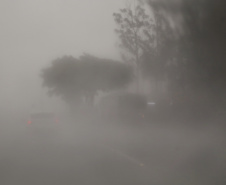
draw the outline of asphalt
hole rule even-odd
[[[70,127],[71,133],[68,129],[65,133],[61,132],[48,134],[39,132],[36,132],[29,133],[29,128],[8,141],[2,148],[1,159],[1,185],[72,185],[76,184],[87,185],[109,185],[144,184],[150,184],[152,181],[151,177],[147,170],[135,159],[124,153],[118,150],[113,148],[105,142],[96,134],[91,134],[92,128],[91,130],[86,128],[77,128],[74,132]]]
[[[1,135],[0,174],[0,184],[3,185],[148,185],[191,184],[203,185],[214,184],[224,184],[225,160],[226,153],[222,133],[218,130],[211,129],[200,131],[181,128],[159,127],[138,128],[106,126],[102,125],[85,125],[81,123],[73,124],[64,124],[60,126],[51,133],[31,132],[27,125],[19,129],[12,138],[9,134],[3,138]]]

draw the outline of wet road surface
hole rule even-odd
[[[96,185],[152,185],[159,184],[163,185],[187,183],[200,185],[215,184],[220,184],[224,183],[225,155],[225,149],[221,135],[217,130],[215,133],[209,132],[190,131],[186,129],[164,128],[138,129],[98,127],[90,126],[84,127],[79,126],[75,127],[68,126],[69,129],[59,129],[58,133],[47,134],[23,132],[3,143],[1,153],[1,185]]]

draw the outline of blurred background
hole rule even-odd
[[[0,82],[1,87],[0,98],[0,145],[1,149],[0,160],[0,184],[7,185],[19,184],[23,185],[80,184],[183,184],[187,183],[200,185],[225,184],[225,158],[226,80],[226,36],[226,2],[222,0],[100,0],[93,1],[69,0],[22,0],[12,1],[0,0],[0,37],[1,59]]]

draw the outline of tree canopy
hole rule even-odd
[[[176,1],[170,0],[154,1],[149,1],[152,8],[160,12],[161,16],[168,22],[171,23],[171,29],[174,34],[172,37],[176,44],[175,50],[173,58],[174,58],[175,65],[171,65],[169,76],[172,86],[178,87],[174,90],[183,89],[184,93],[189,91],[197,94],[201,90],[203,94],[207,94],[207,101],[211,99],[219,104],[225,101],[224,95],[226,90],[226,86],[225,82],[226,78],[226,65],[225,61],[226,57],[225,51],[226,45],[226,39],[225,35],[226,31],[226,26],[225,22],[226,18],[226,5],[224,0],[184,0]],[[196,97],[200,99],[200,96]]]
[[[114,29],[119,37],[120,41],[120,46],[122,49],[122,58],[126,61],[132,62],[136,72],[137,82],[137,89],[139,92],[139,80],[141,76],[140,72],[141,66],[141,58],[144,53],[149,53],[153,52],[154,40],[154,25],[153,20],[147,12],[142,4],[138,2],[137,4],[130,3],[126,8],[120,9],[118,13],[113,13],[114,19],[117,25],[117,29]]]
[[[47,68],[43,69],[41,75],[43,79],[43,85],[48,88],[49,95],[61,96],[67,103],[72,104],[77,104],[81,103],[82,99],[91,103],[92,103],[94,97],[98,91],[108,91],[116,89],[125,87],[132,79],[133,73],[132,69],[127,65],[123,63],[109,59],[99,58],[88,54],[84,54],[79,58],[75,58],[71,56],[66,56],[53,60],[51,66]]]

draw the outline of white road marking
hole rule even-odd
[[[136,159],[128,155],[117,149],[109,147],[109,146],[104,145],[105,148],[107,148],[113,152],[125,158],[131,162],[139,166],[143,167],[144,165],[145,164]]]

